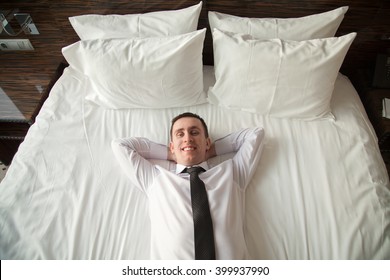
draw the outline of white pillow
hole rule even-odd
[[[278,38],[286,40],[294,40],[296,41],[330,37],[334,36],[349,7],[345,6],[328,12],[297,18],[288,18],[284,19],[274,18],[251,18],[241,17],[215,12],[209,12],[208,14],[211,31],[215,28],[225,31],[236,33],[249,34],[258,39],[271,39]]]
[[[229,108],[252,112],[277,117],[301,119],[312,119],[333,117],[330,108],[330,101],[339,69],[350,46],[357,33],[353,33],[337,38],[316,39],[305,41],[284,41],[280,39],[261,40],[253,39],[249,35],[226,33],[215,29],[213,33],[216,83],[209,90],[209,102],[215,104]]]
[[[195,31],[197,28],[199,17],[202,6],[202,1],[198,4],[184,9],[177,10],[153,12],[142,14],[114,15],[85,15],[70,17],[69,20],[72,26],[78,35],[82,40],[113,38],[148,37],[157,37],[183,34]]]
[[[113,109],[128,108],[166,108],[195,105],[207,102],[206,95],[203,89],[202,58],[202,52],[206,29],[203,29],[190,33],[168,37],[121,39],[103,39],[80,41],[62,49],[62,53],[72,68],[86,75],[91,82],[93,90],[87,93],[86,99],[104,107]]]

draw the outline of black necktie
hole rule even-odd
[[[215,250],[213,228],[212,220],[210,212],[207,194],[204,182],[199,178],[198,173],[206,171],[201,167],[193,167],[185,169],[190,174],[190,178],[191,196],[193,216],[194,226],[195,254],[195,260],[202,260],[215,259]]]

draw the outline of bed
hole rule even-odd
[[[348,77],[338,72],[357,34],[335,35],[344,17],[348,16],[348,7],[338,7],[302,18],[278,19],[247,18],[216,10],[208,16],[210,27],[198,28],[198,14],[204,15],[208,2],[187,1],[182,9],[172,10],[162,4],[161,12],[127,17],[75,16],[69,20],[81,40],[63,48],[63,53],[68,65],[53,87],[39,114],[14,158],[0,187],[0,259],[149,259],[150,226],[147,197],[132,185],[119,165],[111,149],[112,139],[133,136],[146,137],[158,143],[168,144],[171,118],[188,110],[202,116],[208,124],[212,140],[237,130],[246,127],[263,127],[265,132],[264,147],[260,162],[246,193],[244,230],[250,258],[258,259],[390,259],[390,195],[388,174],[377,144],[377,138],[356,90]],[[207,47],[213,48],[213,65],[205,65],[203,55]],[[232,155],[212,159],[212,164],[218,164]],[[204,42],[204,38],[212,34],[212,46]],[[159,160],[155,163],[166,167],[169,162]],[[121,28],[112,28],[113,21]]]

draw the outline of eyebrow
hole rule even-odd
[[[201,130],[200,127],[196,126],[192,126],[188,128],[188,130],[197,129],[197,130]],[[185,128],[181,128],[174,130],[174,134],[175,133],[186,130]]]

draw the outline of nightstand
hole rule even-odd
[[[390,98],[390,89],[382,89],[372,88],[365,91],[365,107],[371,122],[374,128],[378,138],[378,142],[381,153],[387,168],[389,175],[390,173],[390,120],[382,116],[383,102],[383,98]]]
[[[380,88],[376,88],[372,86],[373,74],[373,69],[359,69],[357,72],[356,83],[359,93],[369,118],[374,128],[378,138],[378,142],[381,153],[386,165],[387,169],[390,175],[390,120],[382,116],[383,102],[383,98],[390,98],[390,89]]]
[[[382,116],[383,102],[383,98],[390,98],[390,89],[378,89],[372,88],[365,93],[366,103],[366,108],[367,112],[376,132],[378,139],[379,146],[382,153],[390,153],[390,119],[386,118]]]
[[[8,166],[11,162],[13,157],[17,150],[20,144],[24,139],[25,135],[26,135],[29,128],[32,123],[29,119],[21,119],[17,118],[13,119],[5,117],[4,115],[0,114],[0,161],[4,164]]]
[[[67,64],[61,62],[47,88],[43,92],[39,92],[37,89],[33,89],[29,92],[21,92],[18,96],[9,97],[5,91],[0,86],[0,161],[4,164],[8,166],[11,162],[21,142],[22,142],[30,127],[34,123],[36,116],[37,116],[53,85],[62,74],[65,67],[67,67]]]

